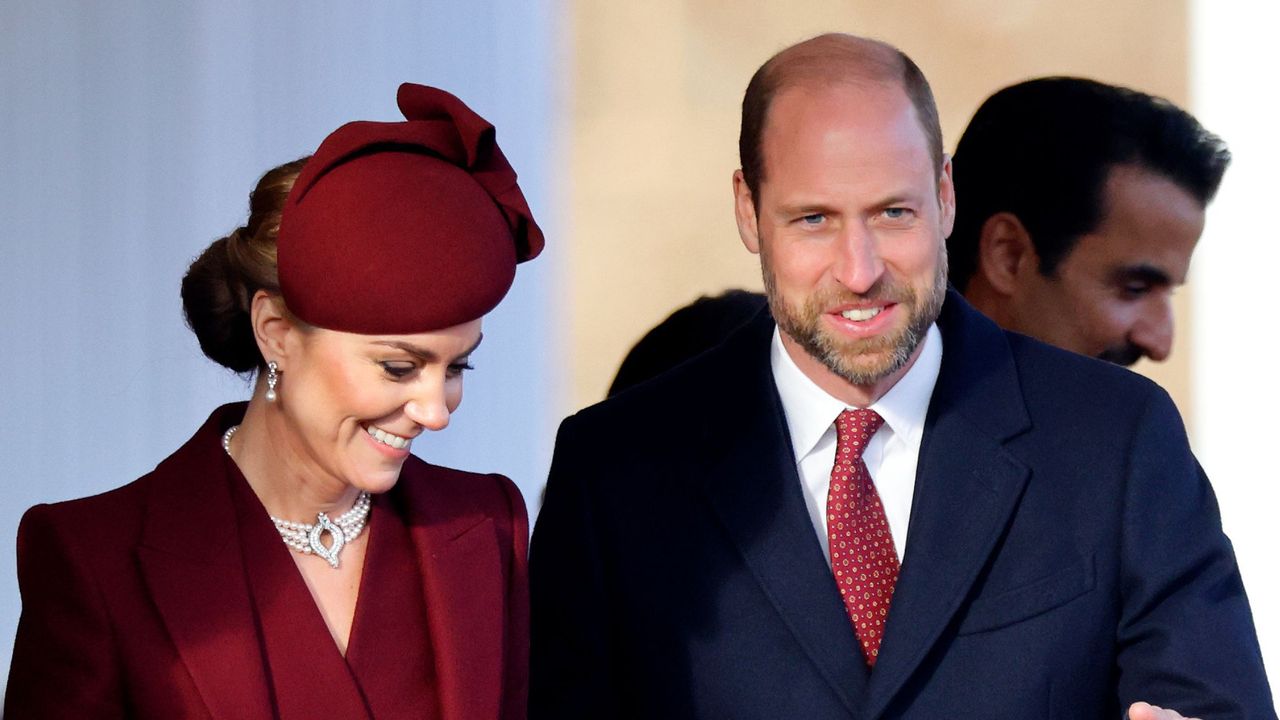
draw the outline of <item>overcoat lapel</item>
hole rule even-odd
[[[1031,427],[1006,339],[999,329],[972,309],[954,291],[949,293],[939,324],[943,337],[943,362],[926,421],[919,462],[906,551],[887,622],[884,639],[871,679],[865,717],[879,718],[926,657],[968,595],[1012,517],[1029,476],[1029,469],[1005,450],[1002,443]]]
[[[706,442],[713,460],[705,472],[705,491],[711,504],[762,589],[817,670],[852,716],[859,717],[868,675],[832,575],[826,563],[805,504],[783,413],[769,366],[768,347],[773,325],[764,314],[717,351],[725,355],[724,393],[719,402],[711,403],[716,415],[707,419]]]
[[[416,464],[414,472],[405,472],[396,488],[408,496],[410,534],[421,561],[422,587],[439,688],[440,708],[444,720],[497,720],[500,709],[505,627],[494,619],[507,617],[500,552],[494,520],[478,513],[453,515],[443,499],[430,496],[431,467]]]
[[[155,470],[138,557],[141,570],[163,622],[212,717],[222,720],[265,720],[272,717],[265,670],[241,559],[234,512],[226,477],[229,461],[219,444],[222,430],[238,421],[244,407],[225,406],[213,415],[191,440]]]
[[[425,604],[422,594],[421,567],[402,509],[389,494],[374,495],[368,529],[369,537],[360,584],[359,597],[346,655],[346,663],[358,681],[371,715],[376,718],[409,718],[434,720],[439,717],[435,663],[427,626]]]
[[[242,557],[269,674],[274,708],[280,720],[305,720],[328,717],[358,720],[371,718],[361,689],[336,644],[314,599],[292,557],[293,551],[283,544],[267,512],[242,476],[236,471],[231,493],[237,515]]]

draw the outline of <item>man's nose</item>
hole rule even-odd
[[[1174,329],[1174,323],[1171,299],[1168,295],[1160,298],[1154,298],[1133,327],[1129,338],[1130,342],[1142,349],[1145,355],[1155,361],[1165,361],[1171,353]]]
[[[850,291],[857,294],[864,294],[870,291],[884,274],[884,266],[874,235],[861,223],[849,223],[836,238],[838,256],[833,271],[835,278]]]

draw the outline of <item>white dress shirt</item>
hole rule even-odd
[[[943,349],[940,331],[933,324],[927,332],[919,355],[910,369],[886,394],[869,407],[886,421],[868,443],[863,458],[884,507],[898,557],[901,562],[905,549],[923,428],[931,396],[939,374]],[[809,513],[824,553],[830,563],[827,535],[826,502],[836,448],[835,420],[848,406],[824,391],[800,370],[784,347],[779,330],[775,329],[771,349],[772,372],[781,400]]]

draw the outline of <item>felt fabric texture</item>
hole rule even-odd
[[[321,653],[329,669],[317,675],[297,672],[297,656],[327,637],[288,637],[287,630],[309,625],[313,636],[322,632],[318,609],[298,605],[306,596],[299,577],[281,579],[284,594],[274,597],[260,570],[263,564],[289,567],[288,555],[259,504],[250,514],[238,509],[245,499],[235,465],[221,448],[221,433],[242,420],[244,403],[219,407],[193,438],[150,473],[124,487],[93,497],[34,507],[23,518],[18,537],[18,573],[23,602],[3,714],[10,718],[207,718],[237,720],[364,716],[353,681],[334,648]],[[526,713],[528,652],[527,519],[523,501],[511,480],[434,466],[410,456],[395,487],[375,502],[373,521],[394,513],[403,529],[392,536],[370,524],[371,539],[410,543],[398,548],[369,549],[365,571],[380,575],[383,555],[412,556],[418,567],[383,592],[413,584],[421,597],[399,599],[425,612],[425,629],[402,611],[381,621],[416,626],[402,632],[432,669],[426,693],[406,693],[394,676],[373,678],[386,658],[370,659],[370,643],[385,635],[368,635],[368,613],[395,612],[396,600],[361,596],[375,606],[359,609],[347,656],[376,716],[385,705],[423,710],[420,715],[448,720],[523,720]],[[318,715],[296,701],[305,693],[336,701],[327,714]],[[426,648],[410,640],[424,631],[429,639]],[[404,647],[381,646],[392,659]],[[270,608],[263,600],[285,603]]]
[[[327,329],[366,334],[408,334],[443,329],[479,318],[498,304],[513,283],[516,264],[537,256],[545,242],[517,182],[517,175],[496,143],[494,127],[451,94],[437,88],[404,83],[397,94],[405,122],[358,121],[346,124],[329,134],[303,169],[285,203],[277,242],[279,282],[290,311],[306,322]]]

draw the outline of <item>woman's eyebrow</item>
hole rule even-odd
[[[439,362],[441,358],[433,351],[404,341],[380,340],[372,344],[396,348],[414,356],[426,362]],[[464,352],[456,356],[454,360],[467,357],[477,349],[483,340],[483,334],[481,334],[473,345]]]

